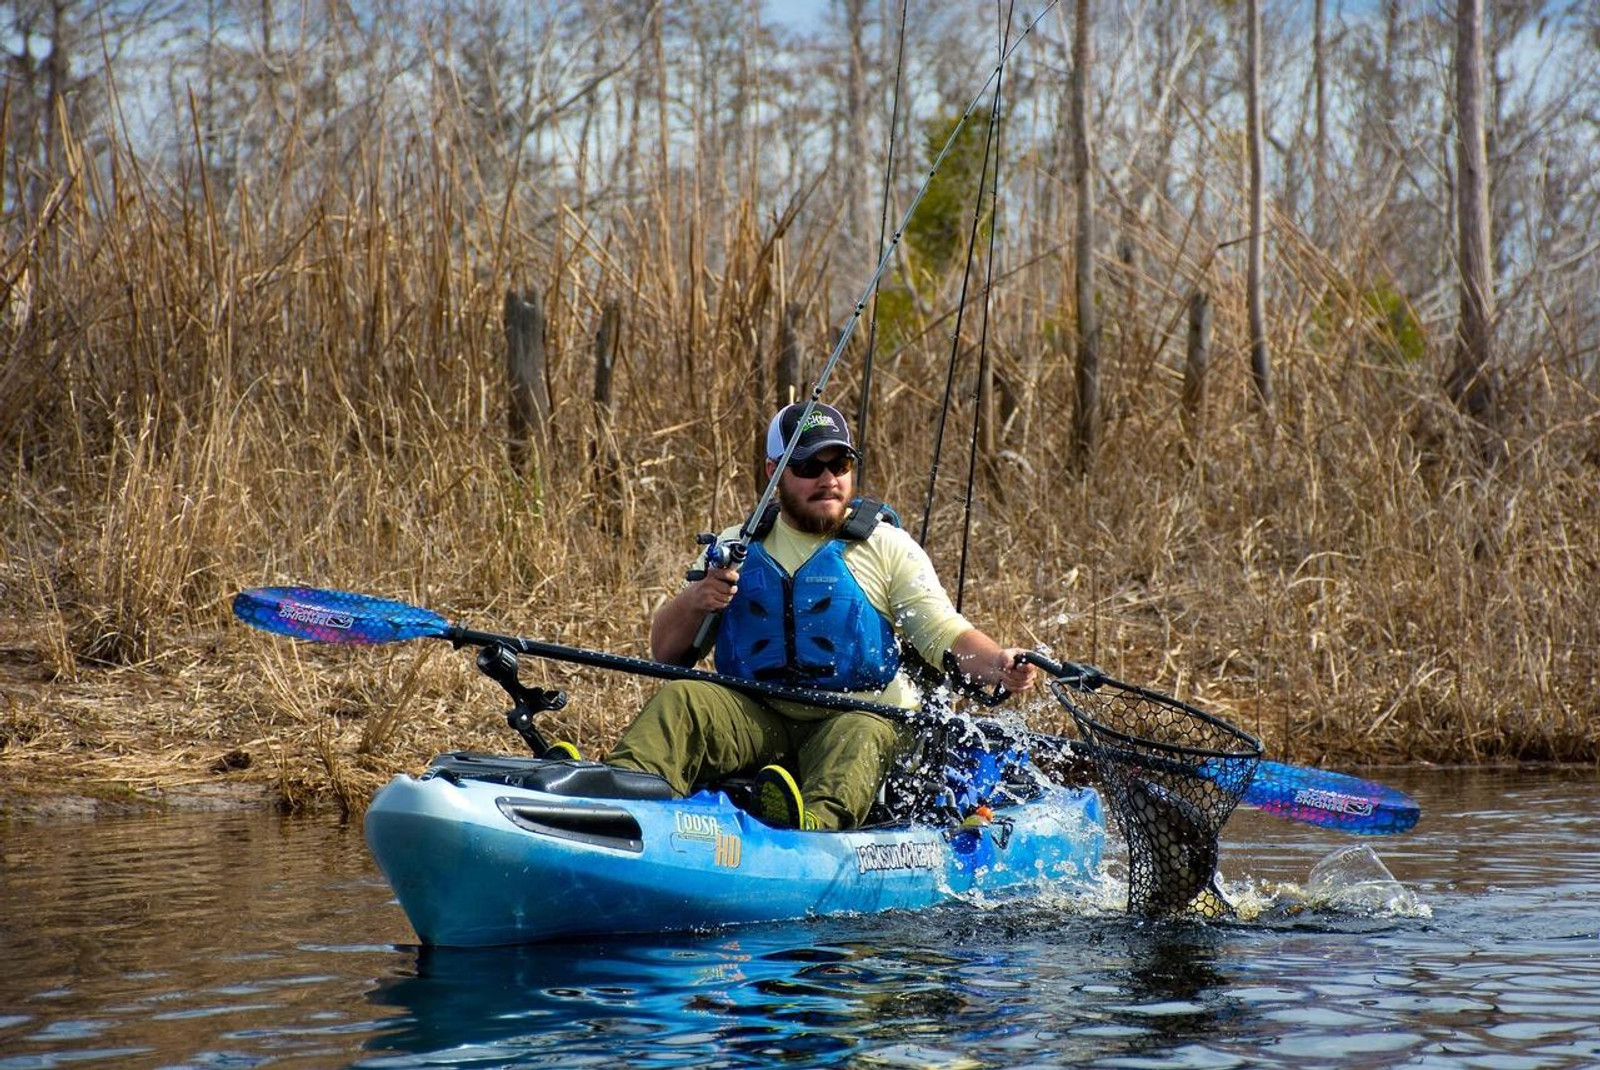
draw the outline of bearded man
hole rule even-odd
[[[651,655],[660,662],[688,666],[699,658],[694,642],[708,618],[719,614],[713,650],[716,670],[724,675],[841,693],[872,703],[917,709],[922,695],[901,668],[901,643],[909,644],[929,665],[951,667],[973,681],[1022,692],[1034,685],[1036,670],[973,626],[954,608],[923,549],[901,528],[883,520],[882,503],[854,501],[854,465],[858,455],[842,413],[818,403],[799,427],[806,406],[793,403],[774,415],[767,430],[766,474],[769,481],[790,441],[798,437],[777,487],[778,508],[753,534],[742,569],[707,567],[703,552],[682,589],[652,617]],[[677,680],[660,688],[605,759],[608,764],[658,774],[681,796],[730,776],[754,773],[757,816],[772,826],[833,831],[858,827],[865,819],[902,742],[902,726],[872,712],[824,709],[784,700],[765,700],[705,681]],[[721,534],[724,541],[738,537],[737,526]]]

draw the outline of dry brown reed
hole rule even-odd
[[[292,807],[332,799],[352,810],[386,777],[446,748],[501,749],[515,741],[498,719],[505,700],[459,656],[418,646],[326,651],[251,632],[229,618],[228,596],[247,585],[293,581],[403,597],[489,629],[641,656],[651,609],[677,584],[696,533],[730,522],[751,504],[748,458],[769,410],[778,308],[804,297],[817,353],[837,315],[818,296],[831,269],[815,243],[743,201],[715,220],[659,189],[638,222],[612,221],[608,239],[569,208],[546,214],[519,198],[490,198],[447,159],[374,148],[308,198],[290,190],[206,189],[200,198],[158,185],[116,144],[107,167],[78,164],[38,217],[13,220],[0,415],[5,454],[0,582],[9,610],[0,624],[0,777],[164,791],[205,778],[271,783]],[[1021,272],[994,300],[989,343],[1003,392],[998,447],[978,484],[964,608],[989,630],[1215,706],[1266,738],[1270,754],[1315,762],[1600,760],[1600,467],[1593,385],[1522,354],[1499,464],[1482,463],[1478,433],[1444,404],[1430,368],[1393,358],[1351,275],[1279,223],[1273,345],[1281,400],[1269,435],[1248,409],[1242,284],[1214,248],[1140,231],[1141,273],[1111,277],[1104,446],[1088,476],[1067,474],[1071,386],[1061,257]],[[879,355],[868,490],[920,519],[949,330],[940,305],[921,336]],[[555,433],[540,466],[521,474],[506,463],[499,307],[508,286],[543,295]],[[548,727],[592,755],[605,749],[651,688],[638,680],[535,662],[528,682],[570,689],[575,699]],[[621,498],[595,476],[589,353],[602,304],[616,297],[626,310],[611,433],[628,475]],[[1182,301],[1199,284],[1216,300],[1216,353],[1202,440],[1186,441],[1179,417]],[[953,586],[962,542],[961,476],[947,477],[936,495],[929,548]],[[963,379],[943,464],[959,473],[971,414]],[[856,346],[827,397],[853,409],[862,357]]]

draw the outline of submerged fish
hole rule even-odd
[[[1215,887],[1218,852],[1218,839],[1198,807],[1171,790],[1152,781],[1129,776],[1123,786],[1125,835],[1129,843],[1130,861],[1129,911],[1156,917],[1192,912],[1209,918],[1232,914],[1232,907]]]

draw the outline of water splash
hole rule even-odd
[[[1335,850],[1314,865],[1305,883],[1258,881],[1251,878],[1233,881],[1218,880],[1241,921],[1271,920],[1297,916],[1307,911],[1375,919],[1433,918],[1431,906],[1418,900],[1413,892],[1396,879],[1369,846],[1357,845]]]
[[[1332,852],[1313,867],[1307,885],[1308,896],[1313,905],[1369,916],[1430,916],[1421,914],[1426,908],[1418,902],[1414,894],[1396,879],[1371,848],[1365,845],[1355,845]]]

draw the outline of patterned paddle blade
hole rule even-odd
[[[1266,812],[1300,822],[1362,835],[1384,835],[1405,832],[1417,824],[1421,807],[1407,795],[1391,787],[1344,774],[1262,760],[1242,801]]]
[[[426,609],[396,601],[349,592],[295,586],[255,588],[241,592],[233,600],[234,615],[251,626],[274,633],[312,641],[349,645],[365,645],[444,636],[450,627],[448,620]]]

